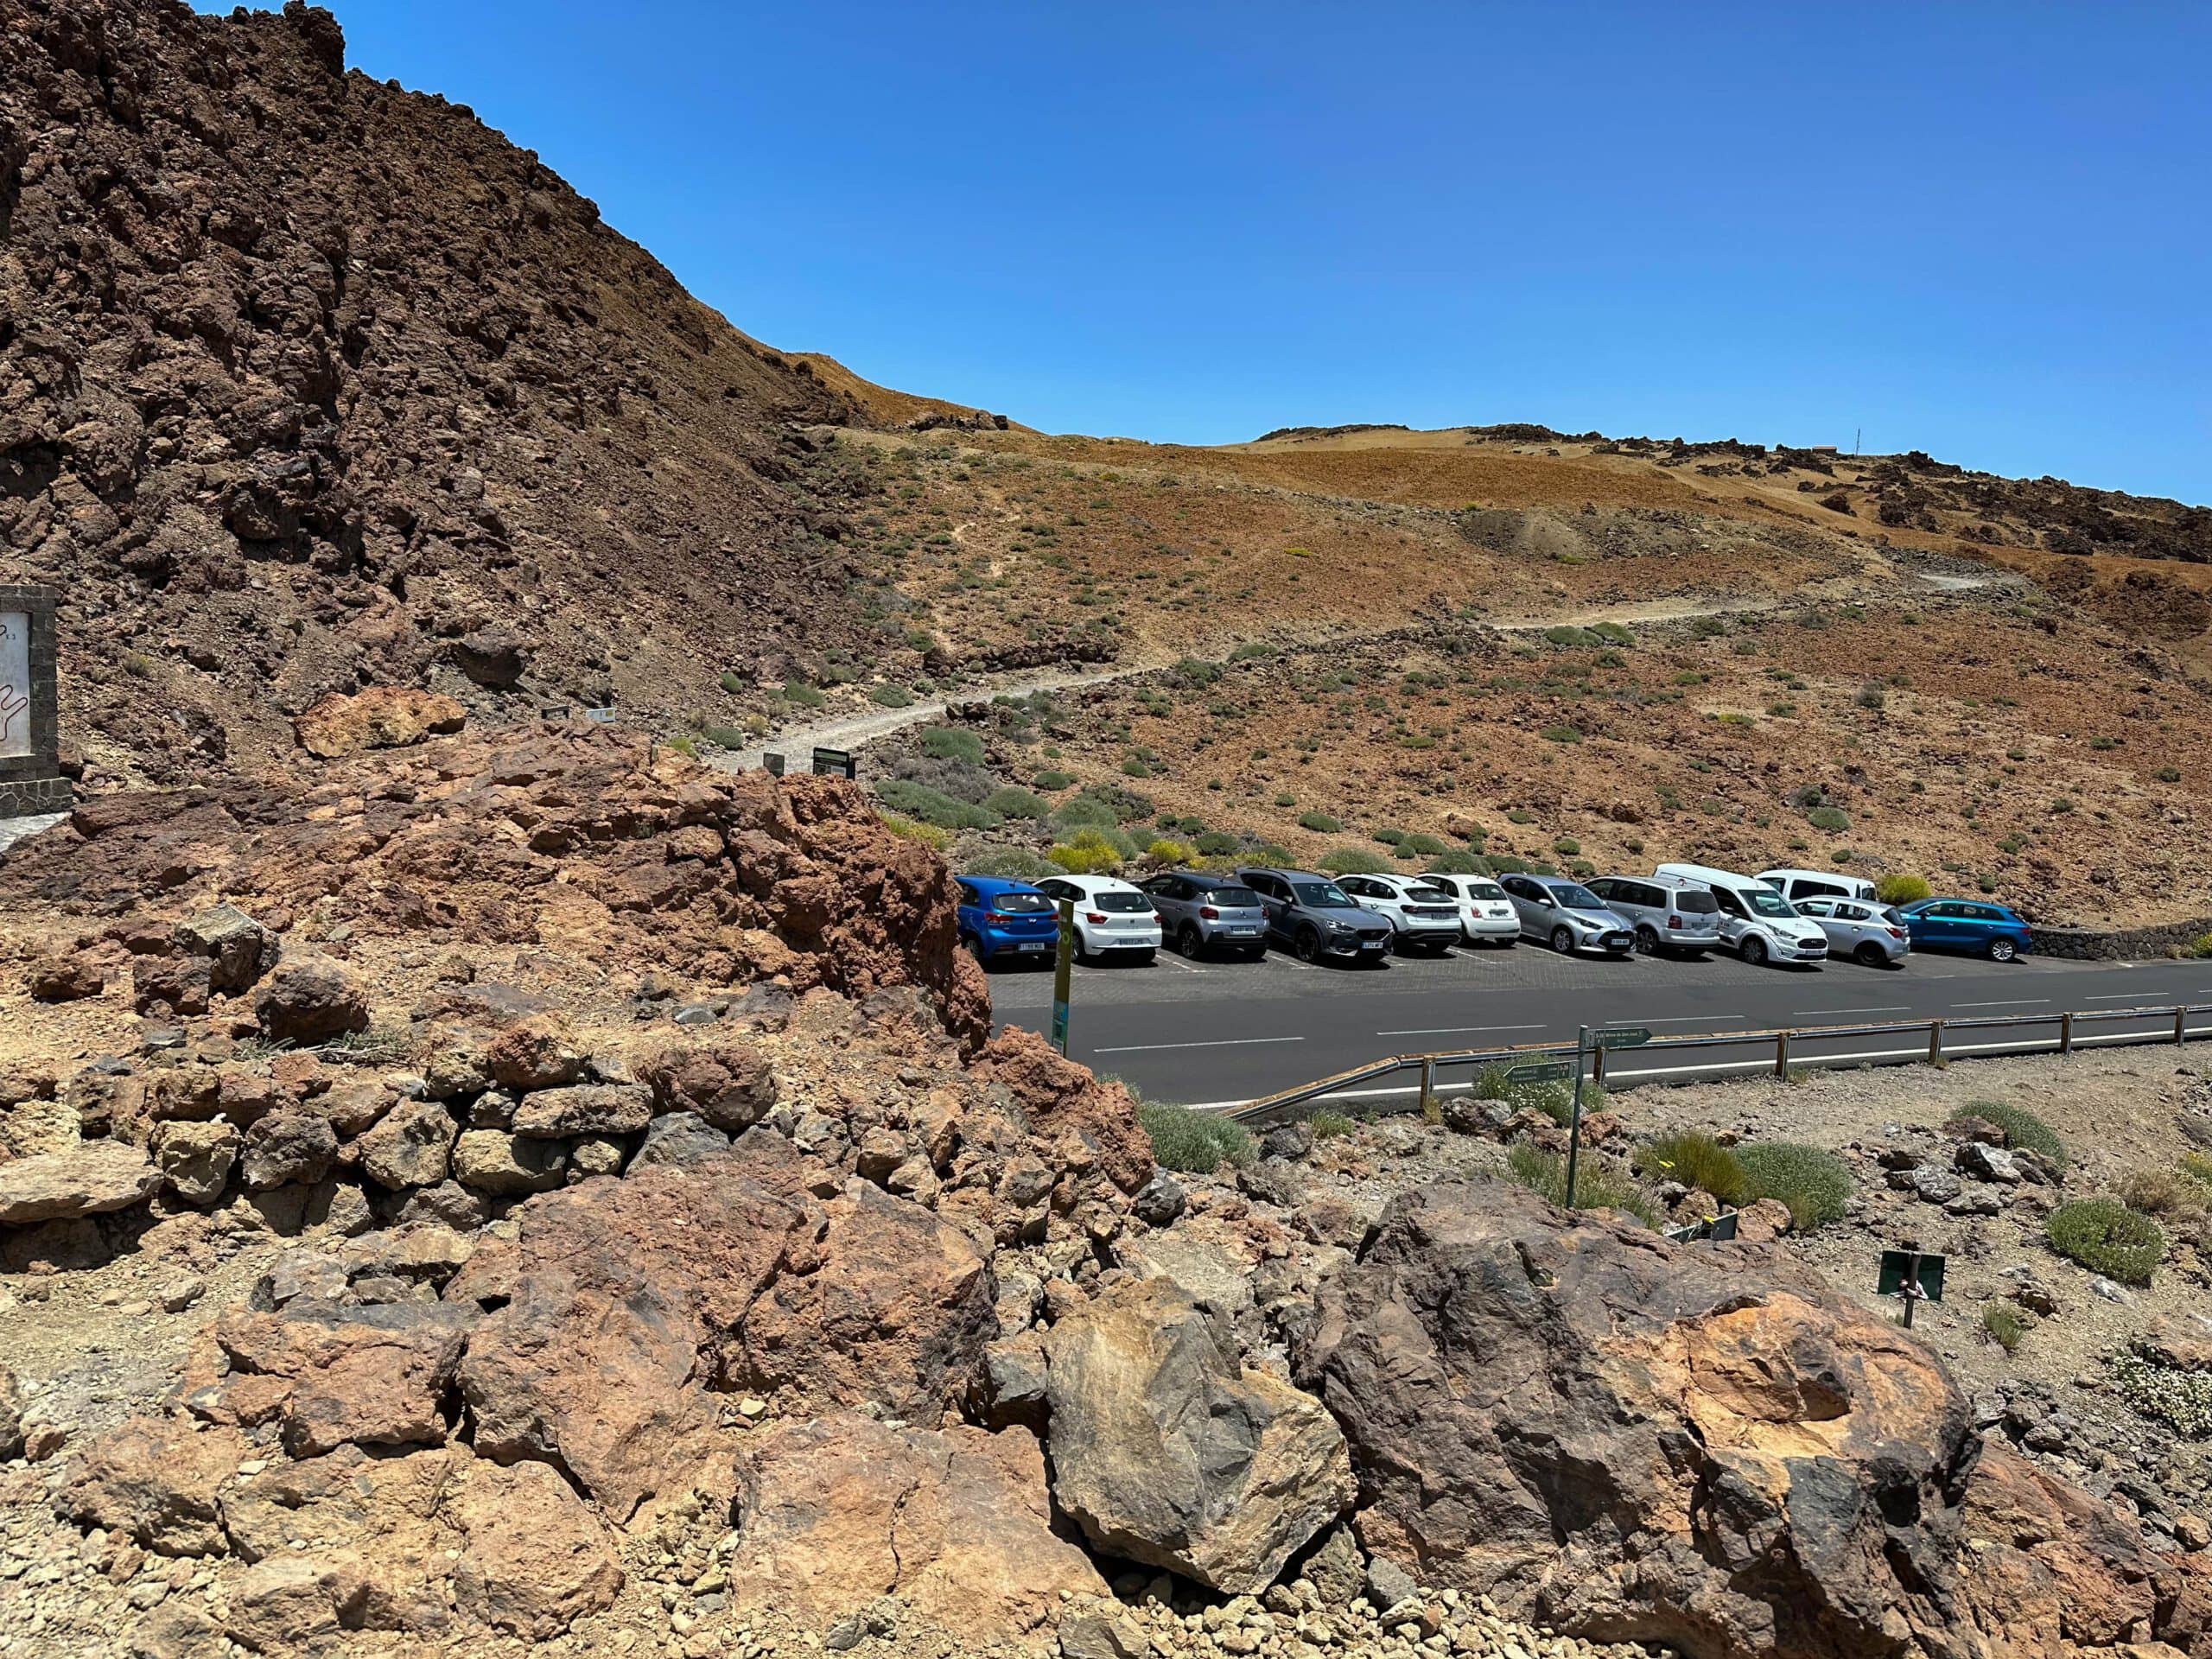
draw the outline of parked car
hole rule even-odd
[[[957,878],[959,942],[986,965],[1012,960],[1052,960],[1057,946],[1058,917],[1052,903],[1041,891],[1028,883],[996,877],[967,876]]]
[[[1161,918],[1165,939],[1181,955],[1195,960],[1209,950],[1232,950],[1255,960],[1265,954],[1268,918],[1258,894],[1233,874],[1176,869],[1154,877],[1139,885]]]
[[[1835,873],[1791,868],[1778,868],[1761,872],[1757,878],[1772,887],[1795,905],[1802,899],[1817,897],[1840,897],[1870,902],[1876,900],[1875,883],[1864,878]]]
[[[1339,877],[1338,885],[1361,906],[1384,917],[1392,925],[1395,949],[1401,952],[1424,950],[1440,955],[1460,938],[1459,912],[1452,894],[1417,879],[1389,874],[1354,874]]]
[[[1655,875],[1681,877],[1711,889],[1720,912],[1719,926],[1723,941],[1749,963],[1758,965],[1772,961],[1818,963],[1828,955],[1827,938],[1819,926],[1799,915],[1789,901],[1767,882],[1713,867],[1669,862],[1656,867]]]
[[[1500,885],[1517,912],[1522,936],[1544,941],[1561,955],[1591,950],[1623,957],[1633,950],[1634,936],[1628,924],[1579,881],[1571,879],[1516,874],[1500,878]]]
[[[1707,887],[1681,877],[1655,875],[1647,877],[1600,876],[1584,884],[1634,930],[1636,948],[1647,955],[1661,952],[1684,954],[1719,948],[1721,944],[1719,904]]]
[[[1899,908],[1914,946],[1965,951],[2006,963],[2033,947],[2029,925],[2010,908],[1987,901],[1933,897]]]
[[[1467,944],[1498,944],[1510,948],[1519,938],[1519,918],[1509,897],[1493,879],[1478,876],[1430,874],[1421,880],[1449,893],[1459,910],[1461,938]]]
[[[1149,896],[1128,882],[1096,874],[1039,879],[1033,885],[1052,901],[1071,901],[1077,960],[1086,962],[1111,957],[1150,963],[1162,941],[1161,920]]]
[[[1388,950],[1394,933],[1389,920],[1354,902],[1332,877],[1300,870],[1259,868],[1241,869],[1238,876],[1258,895],[1267,913],[1268,941],[1287,946],[1303,961],[1315,962],[1326,957],[1379,961]]]
[[[1901,961],[1911,950],[1910,934],[1901,915],[1889,907],[1853,899],[1813,897],[1798,901],[1796,909],[1824,931],[1832,955],[1849,957],[1868,967],[1885,966]]]

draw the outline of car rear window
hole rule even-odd
[[[1203,895],[1211,902],[1219,906],[1234,907],[1255,907],[1261,903],[1258,894],[1250,888],[1239,886],[1230,886],[1212,889]]]
[[[990,901],[990,907],[1001,912],[1028,913],[1051,911],[1052,904],[1043,893],[1032,892],[1007,891],[995,895]]]
[[[1473,898],[1487,900],[1503,900],[1507,895],[1496,883],[1485,881],[1471,881],[1466,884],[1466,892]]]
[[[1148,911],[1152,908],[1150,901],[1141,893],[1109,890],[1091,894],[1090,904],[1102,912],[1115,913],[1131,913]]]
[[[1710,892],[1700,890],[1683,890],[1675,894],[1674,907],[1683,914],[1706,914],[1717,913],[1719,906]]]
[[[1408,897],[1413,900],[1424,903],[1450,902],[1452,895],[1442,888],[1428,885],[1414,885],[1408,889]]]

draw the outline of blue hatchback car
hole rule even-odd
[[[1051,899],[1027,883],[995,877],[971,876],[957,878],[960,943],[986,965],[1024,959],[1050,963],[1053,960],[1058,938],[1058,915]]]
[[[1958,950],[2005,963],[2032,948],[2031,931],[2028,924],[2008,907],[1983,900],[1935,897],[1899,906],[1898,913],[1904,920],[1913,948]]]

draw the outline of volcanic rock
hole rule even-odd
[[[60,1151],[0,1162],[0,1224],[21,1225],[116,1211],[145,1200],[161,1185],[162,1173],[140,1147],[105,1140],[83,1141]]]
[[[373,686],[351,696],[333,694],[295,718],[294,725],[300,746],[316,759],[331,760],[376,749],[395,748],[422,742],[433,734],[448,734],[461,730],[467,716],[463,707],[449,696],[410,687]]]
[[[254,994],[252,1012],[269,1040],[308,1047],[368,1028],[369,1014],[365,992],[354,975],[338,963],[319,958],[303,958],[283,963]]]
[[[175,941],[184,950],[211,959],[210,982],[213,990],[235,995],[249,989],[276,965],[280,953],[279,941],[273,932],[234,905],[220,904],[176,925]]]
[[[277,1419],[283,1444],[296,1457],[316,1457],[347,1442],[369,1446],[440,1443],[445,1439],[444,1408],[474,1309],[465,1305],[408,1301],[350,1306],[302,1296],[272,1313],[233,1309],[217,1323],[214,1336],[234,1375],[254,1379],[255,1420]]]

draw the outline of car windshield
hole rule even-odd
[[[1116,890],[1106,890],[1092,893],[1090,901],[1090,905],[1102,912],[1117,913],[1132,913],[1149,911],[1152,907],[1149,900],[1141,893]]]
[[[1334,882],[1300,882],[1293,884],[1297,902],[1303,906],[1316,908],[1343,908],[1354,907],[1353,901]]]
[[[1587,888],[1576,883],[1554,884],[1548,890],[1557,905],[1572,909],[1598,910],[1605,908],[1603,902]]]
[[[1203,895],[1210,902],[1218,906],[1230,907],[1256,907],[1260,902],[1258,896],[1251,888],[1237,886],[1214,888]]]
[[[1787,918],[1795,916],[1796,912],[1786,899],[1770,888],[1756,885],[1745,890],[1744,896],[1751,909],[1759,915],[1772,918]]]
[[[1030,913],[1050,911],[1052,907],[1052,903],[1043,893],[1034,892],[1007,891],[997,894],[989,900],[990,907],[1001,912]]]
[[[1683,890],[1675,894],[1675,908],[1683,914],[1707,914],[1717,913],[1719,907],[1711,893],[1705,891]]]
[[[1470,896],[1476,899],[1488,900],[1500,900],[1506,897],[1503,890],[1493,882],[1481,881],[1472,881],[1466,884],[1466,890]]]

